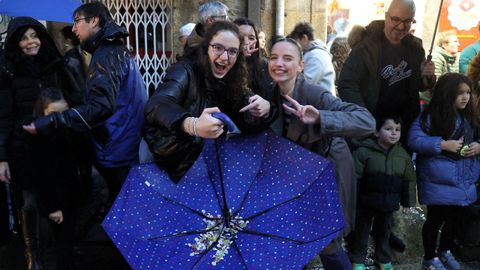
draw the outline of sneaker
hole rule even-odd
[[[381,264],[383,263],[378,263],[379,267],[380,270],[393,270],[393,267],[391,263],[389,262],[390,263]]]
[[[444,266],[449,270],[460,270],[460,266],[459,262],[458,262],[450,251],[451,250],[446,250],[448,251],[441,252],[439,257]]]
[[[366,270],[366,268],[365,264],[352,263],[354,264],[352,266],[353,270]]]
[[[446,269],[438,257],[436,257],[430,260],[423,260],[422,265],[422,269],[425,270],[446,270]]]

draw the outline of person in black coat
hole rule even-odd
[[[38,259],[38,210],[37,195],[33,188],[38,180],[35,169],[37,161],[32,153],[35,142],[32,136],[23,130],[22,126],[32,120],[33,107],[42,89],[49,87],[57,87],[63,90],[63,94],[70,105],[81,104],[82,94],[73,77],[67,70],[61,57],[52,39],[48,34],[44,26],[35,19],[28,17],[16,17],[10,21],[7,31],[7,37],[5,43],[5,60],[1,67],[4,79],[3,83],[0,87],[1,98],[0,103],[0,181],[11,180],[16,190],[22,193],[18,198],[24,198],[18,205],[22,205],[22,225],[28,269],[41,269]]]
[[[85,151],[85,149],[92,149],[89,134],[74,132],[68,129],[63,129],[52,134],[34,136],[33,141],[32,154],[35,161],[35,170],[38,181],[31,187],[37,196],[40,216],[48,217],[55,240],[57,250],[56,257],[56,269],[70,270],[73,264],[72,256],[73,250],[76,209],[82,198],[81,185],[91,179],[85,167],[91,167],[91,163],[85,163],[86,154],[93,155],[93,151]],[[64,98],[61,89],[50,87],[41,91],[34,108],[33,116],[38,117],[50,114],[54,112],[61,112],[69,108],[68,104]]]

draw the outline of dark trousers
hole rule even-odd
[[[49,221],[50,226],[52,230],[55,241],[56,257],[57,255],[56,264],[56,270],[70,270],[73,265],[73,253],[75,229],[76,215],[74,210],[63,210],[62,212],[64,220],[61,224],[57,224],[50,220]]]
[[[391,258],[392,252],[389,243],[389,238],[393,225],[393,212],[384,212],[363,208],[357,209],[357,214],[355,230],[352,234],[352,247],[350,255],[350,259],[355,263],[364,264],[367,255],[368,241],[373,222],[373,231],[376,232],[372,235],[375,243],[375,260],[381,263],[387,263],[391,262]]]
[[[56,265],[55,269],[60,270],[70,270],[73,265],[73,251],[75,230],[76,212],[74,209],[62,209],[63,221],[61,224],[57,224],[49,219],[48,220],[55,241]],[[23,190],[23,214],[28,216],[26,220],[30,223],[26,228],[29,230],[23,232],[26,237],[24,237],[25,245],[30,249],[38,251],[40,236],[40,223],[38,195],[37,191],[33,190]]]
[[[436,250],[437,246],[437,240],[441,228],[440,242],[438,248],[438,253],[452,249],[454,237],[454,228],[457,223],[458,225],[459,218],[466,207],[451,205],[427,205],[427,217],[422,229],[423,244],[425,253],[424,258],[426,260],[430,260],[437,256]]]
[[[95,167],[99,173],[105,180],[109,190],[109,204],[112,205],[118,195],[125,180],[130,170],[131,166],[113,167],[112,168],[108,167],[104,167],[98,164],[95,164]]]

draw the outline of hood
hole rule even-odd
[[[446,51],[443,47],[438,46],[435,48],[435,52],[439,54],[446,60],[448,64],[454,64],[456,60],[456,55],[452,55]]]
[[[5,48],[6,52],[11,53],[19,49],[18,44],[20,38],[16,39],[19,34],[18,30],[23,29],[26,27],[30,27],[34,29],[39,37],[41,42],[41,47],[46,47],[53,51],[53,53],[59,57],[61,56],[53,40],[48,33],[45,27],[40,22],[33,18],[29,17],[16,17],[9,22],[7,30],[7,35],[5,41]]]
[[[377,142],[377,138],[375,138],[371,137],[363,140],[359,140],[357,141],[358,145],[358,147],[365,147],[378,152],[386,153],[396,147],[399,144],[394,145],[393,147],[388,150],[381,147]]]
[[[53,40],[48,33],[43,25],[35,19],[30,17],[16,17],[10,21],[7,30],[7,36],[5,42],[5,63],[4,70],[8,70],[8,74],[13,77],[15,73],[33,76],[40,76],[50,68],[60,62],[62,58]],[[33,28],[36,32],[41,43],[39,53],[34,57],[25,57],[19,46],[19,42],[23,34],[29,27]]]
[[[308,47],[304,50],[304,53],[308,52],[315,49],[320,49],[324,50],[328,52],[327,46],[326,45],[323,41],[319,40],[315,40],[310,42]]]
[[[123,27],[118,25],[113,21],[109,21],[105,23],[102,29],[95,34],[90,37],[82,46],[83,49],[91,54],[92,54],[101,43],[106,40],[112,41],[116,40],[120,41],[120,40],[129,36],[128,31]]]

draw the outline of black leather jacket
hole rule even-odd
[[[187,171],[197,158],[203,147],[203,140],[189,135],[182,130],[181,124],[185,118],[190,116],[199,117],[204,108],[216,106],[223,112],[228,115],[244,134],[258,132],[268,129],[269,125],[276,117],[278,113],[276,108],[272,103],[269,117],[262,119],[252,117],[249,113],[239,113],[236,105],[224,99],[220,101],[207,97],[208,88],[205,84],[201,71],[192,62],[183,61],[175,63],[171,66],[163,82],[157,89],[145,106],[145,116],[144,137],[154,155],[157,165],[166,171],[175,182]],[[228,91],[228,84],[218,79],[214,85],[210,86],[210,89],[217,97]],[[248,99],[246,95],[243,106],[247,105]]]

